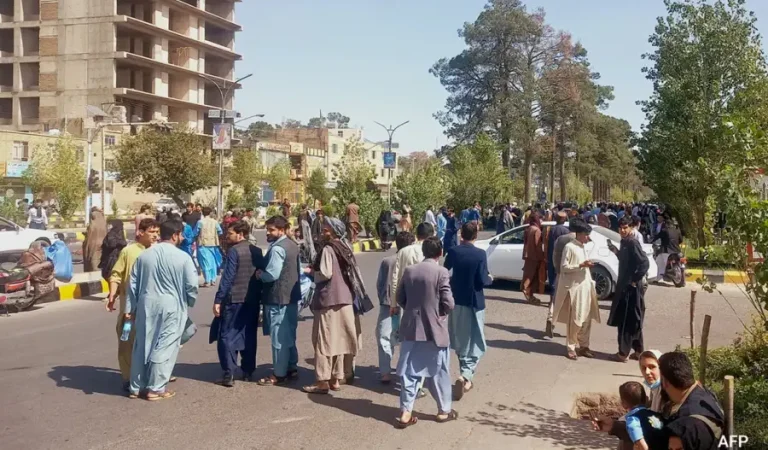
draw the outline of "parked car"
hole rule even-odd
[[[180,208],[173,199],[167,198],[161,198],[153,204],[153,208],[158,212],[162,211],[164,208],[170,212],[174,212],[178,213],[180,210]]]
[[[27,250],[32,243],[36,241],[42,241],[48,244],[55,242],[58,238],[56,234],[50,231],[46,230],[29,229],[19,225],[6,218],[0,217],[0,253],[9,252],[21,252]]]
[[[527,224],[509,230],[490,239],[476,241],[475,246],[487,251],[489,272],[496,279],[513,280],[518,281],[522,279],[524,262],[522,258],[524,230],[529,226]],[[592,276],[596,284],[597,296],[602,300],[607,298],[613,293],[618,276],[618,258],[608,249],[607,240],[611,240],[617,248],[620,248],[621,238],[619,234],[609,229],[592,224],[591,242],[585,244],[588,258],[596,264],[591,270]],[[649,260],[648,278],[655,278],[657,274],[657,266],[653,257],[653,244],[641,244]],[[545,235],[555,222],[544,222],[542,225]]]
[[[255,216],[260,219],[266,219],[267,214],[267,210],[269,206],[269,202],[265,201],[262,201],[258,202],[254,212],[255,212]]]

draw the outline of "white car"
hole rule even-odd
[[[165,208],[169,212],[179,212],[180,208],[173,199],[169,198],[161,198],[152,205],[157,212],[161,212]]]
[[[522,258],[523,250],[523,235],[528,225],[523,225],[509,230],[490,239],[476,241],[475,246],[487,252],[489,272],[496,279],[513,280],[518,281],[522,279],[524,262]],[[618,259],[609,249],[606,241],[610,239],[618,249],[621,244],[621,238],[619,234],[609,229],[592,224],[592,231],[590,237],[591,241],[585,245],[588,258],[596,264],[591,270],[598,296],[601,300],[607,298],[613,293],[618,276]],[[653,257],[653,248],[651,244],[641,244],[649,260],[648,278],[657,276],[657,266]],[[546,233],[556,224],[552,222],[544,222],[542,226]]]
[[[266,219],[267,217],[267,210],[269,206],[269,202],[265,201],[259,201],[255,209],[255,214],[258,219]]]
[[[26,228],[22,227],[7,219],[0,217],[0,253],[5,252],[18,252],[27,250],[32,243],[36,241],[41,241],[50,244],[58,240],[57,235],[51,231]]]

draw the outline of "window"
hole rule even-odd
[[[385,176],[385,171],[386,170],[382,169],[380,171],[380,176],[383,177]]]
[[[521,228],[515,229],[503,235],[499,239],[498,244],[517,244],[521,245],[524,243],[523,238],[526,226]]]
[[[372,159],[374,159],[375,161],[376,157],[376,151],[372,151]]]
[[[29,151],[28,142],[14,141],[13,144],[11,158],[12,161],[29,161]]]
[[[104,145],[108,147],[111,147],[116,145],[116,136],[112,135],[105,135],[104,138]]]
[[[344,138],[344,134],[342,130],[340,130],[337,132],[337,136],[340,137]]]
[[[333,154],[337,154],[338,152],[338,145],[336,144],[332,144],[332,152]]]
[[[84,162],[85,160],[84,147],[80,146],[77,146],[76,149],[76,157],[79,162]]]

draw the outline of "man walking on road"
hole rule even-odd
[[[551,315],[554,309],[554,304],[556,289],[556,281],[560,263],[559,259],[553,258],[557,240],[562,236],[569,234],[569,229],[565,225],[565,221],[567,217],[566,212],[560,211],[555,217],[556,225],[550,230],[547,243],[547,260],[548,278],[551,291],[549,310],[549,315],[547,320],[545,334],[551,338],[554,336],[554,329]],[[561,252],[558,256],[562,256]]]
[[[132,328],[127,341],[120,340],[124,324],[127,319],[123,313],[125,309],[127,291],[129,286],[131,271],[140,254],[157,241],[160,229],[154,219],[149,218],[141,221],[136,231],[137,242],[127,246],[121,250],[109,276],[109,293],[106,308],[109,312],[115,311],[115,302],[118,295],[120,299],[118,318],[116,328],[118,339],[118,361],[122,378],[124,391],[128,392],[130,381],[132,352],[135,335],[135,328]]]
[[[221,227],[217,221],[211,217],[212,209],[206,206],[202,211],[203,219],[197,222],[194,235],[198,238],[197,257],[204,280],[202,287],[206,287],[215,285],[218,270],[221,265],[222,258],[219,246],[219,237],[222,233]]]
[[[246,238],[251,228],[245,221],[238,221],[228,226],[227,239],[231,245],[226,257],[222,279],[215,297],[213,308],[214,322],[218,325],[217,342],[217,350],[223,373],[221,384],[226,387],[234,387],[234,374],[237,367],[237,356],[240,352],[244,380],[250,380],[256,367],[256,350],[261,284],[253,278],[255,270],[254,259],[261,259],[261,249],[250,245]],[[217,327],[212,323],[212,334]]]
[[[400,407],[402,415],[394,421],[398,428],[406,428],[416,423],[417,419],[412,414],[414,403],[419,391],[418,386],[425,378],[429,389],[438,406],[437,422],[445,422],[457,419],[457,413],[451,409],[451,393],[448,316],[454,306],[454,301],[451,291],[448,270],[440,266],[438,261],[442,255],[442,245],[436,237],[430,237],[423,242],[424,261],[406,268],[396,294],[397,302],[404,310],[400,331],[402,341],[400,358],[396,372],[401,379]]]
[[[380,304],[380,310],[376,330],[376,336],[378,344],[380,379],[381,383],[388,385],[391,381],[391,363],[394,347],[397,342],[397,325],[400,321],[392,314],[393,299],[394,295],[390,290],[390,284],[393,268],[397,257],[397,253],[383,259],[380,266],[377,279],[377,291]],[[400,232],[395,240],[397,252],[414,243],[415,238],[410,232]]]
[[[160,243],[143,252],[138,258],[132,271],[125,309],[126,318],[133,318],[136,332],[131,367],[130,398],[136,398],[140,395],[151,401],[172,398],[176,393],[167,389],[178,354],[182,335],[186,326],[189,308],[194,306],[198,292],[198,275],[192,259],[178,247],[182,240],[183,223],[179,220],[168,220],[160,226]]]
[[[357,240],[357,236],[361,229],[360,225],[359,212],[359,207],[356,203],[356,198],[353,197],[349,203],[346,208],[346,216],[348,232],[350,238],[350,242],[355,243]]]
[[[427,210],[425,214],[424,222],[427,223],[431,224],[436,230],[437,227],[437,221],[434,213],[432,210],[432,206],[428,206]]]
[[[248,235],[247,233],[246,238],[252,246],[256,246],[257,244],[256,232],[258,228],[258,222],[254,214],[253,208],[246,208],[245,215],[242,220],[249,226]]]
[[[201,218],[201,213],[195,210],[195,205],[191,202],[186,204],[186,211],[182,214],[181,218],[183,222],[184,222],[194,229],[197,223]]]
[[[620,362],[626,362],[628,358],[638,360],[640,355],[644,350],[643,332],[642,331],[645,309],[643,282],[649,267],[649,261],[640,244],[632,233],[632,219],[626,215],[620,220],[619,231],[622,238],[620,250],[615,248],[609,239],[609,247],[619,259],[618,277],[614,296],[607,325],[618,327],[618,352],[614,357]],[[630,355],[630,350],[634,350],[634,354]]]
[[[301,292],[299,280],[300,273],[299,246],[285,235],[290,226],[287,218],[280,216],[274,216],[266,221],[267,239],[270,243],[265,270],[257,270],[255,276],[264,283],[262,298],[264,306],[263,333],[270,336],[272,348],[273,374],[258,381],[259,385],[268,386],[285,384],[289,378],[297,378],[298,355],[296,345],[296,331],[298,323],[298,304],[301,298]]]
[[[486,252],[473,246],[478,234],[477,224],[471,222],[463,225],[461,230],[462,244],[451,249],[446,256],[444,267],[453,271],[450,281],[451,290],[455,303],[455,309],[450,313],[448,325],[451,347],[457,353],[461,375],[454,385],[453,399],[457,401],[473,388],[473,379],[479,361],[486,351],[486,343],[484,334],[485,306],[484,287],[490,285],[493,280],[488,271]]]

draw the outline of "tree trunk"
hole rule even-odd
[[[551,202],[554,203],[555,199],[555,186],[554,188],[555,180],[555,175],[556,153],[556,147],[553,141],[553,146],[551,154],[551,161],[549,175],[549,197]]]
[[[706,245],[706,235],[705,231],[706,223],[706,202],[704,201],[694,208],[696,216],[697,228],[697,234],[698,246],[701,248]]]
[[[524,173],[524,188],[523,203],[528,204],[531,200],[532,169],[532,152],[527,149],[526,148],[523,165]]]
[[[564,139],[562,132],[558,134],[559,158],[560,156],[559,165],[560,193],[560,201],[567,201],[567,188],[565,174],[565,165],[566,151]]]

